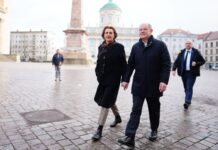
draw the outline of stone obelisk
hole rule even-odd
[[[91,58],[87,48],[87,37],[85,29],[83,26],[82,13],[82,0],[72,0],[72,7],[71,14],[70,27],[64,31],[66,35],[66,41],[65,39],[66,45],[64,49],[63,47],[64,62],[67,64],[88,64],[91,62]]]

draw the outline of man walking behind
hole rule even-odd
[[[191,40],[187,40],[185,43],[185,49],[181,50],[181,51],[178,55],[173,65],[172,72],[175,77],[175,72],[177,68],[178,75],[181,76],[183,84],[185,91],[185,99],[184,108],[187,109],[191,103],[193,91],[193,87],[197,76],[200,76],[200,66],[204,64],[205,62],[204,58],[202,56],[198,50],[192,47],[193,44]]]

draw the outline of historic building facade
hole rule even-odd
[[[218,67],[218,31],[213,31],[215,32],[210,32],[208,36],[204,39],[204,53],[206,61],[206,65],[205,63],[206,68],[217,67]]]
[[[52,56],[55,52],[54,43],[54,34],[47,31],[41,31],[43,30],[40,31],[12,31],[11,33],[10,50],[10,54],[15,54],[19,56],[22,61],[40,61],[38,62],[51,61]]]
[[[109,25],[113,26],[115,27],[118,34],[117,41],[121,43],[125,46],[125,49],[127,57],[129,56],[132,46],[139,38],[138,35],[138,28],[130,27],[123,27],[119,24],[121,24],[121,16],[122,12],[121,8],[117,5],[111,0],[110,0],[99,10],[100,14],[100,25],[97,27],[86,27],[87,32],[88,36],[88,43],[92,59],[96,60],[98,51],[98,47],[102,42],[103,41],[101,35],[102,29],[103,31],[104,26]]]
[[[167,46],[170,54],[171,60],[173,63],[181,49],[185,48],[185,41],[189,39],[193,41],[194,47],[198,48],[198,42],[197,35],[191,33],[183,30],[181,29],[168,29],[166,30],[158,36],[158,40],[159,39],[166,43]]]

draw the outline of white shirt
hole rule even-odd
[[[186,71],[190,71],[191,61],[191,56],[192,50],[188,50],[186,49],[184,57],[184,60],[188,51],[189,52],[187,57],[186,64]]]
[[[145,47],[147,47],[147,42],[145,42],[143,41]]]

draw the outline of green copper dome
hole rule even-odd
[[[108,3],[103,6],[100,10],[100,11],[107,10],[112,10],[110,9],[115,10],[113,9],[121,11],[121,8],[119,6],[112,2],[112,0],[109,0]]]

